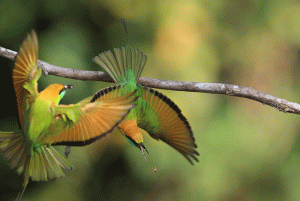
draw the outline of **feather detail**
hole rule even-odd
[[[150,136],[158,140],[161,140],[165,142],[181,153],[192,165],[193,163],[190,157],[196,161],[199,160],[194,156],[200,154],[194,149],[198,147],[195,142],[191,128],[186,118],[182,115],[181,111],[176,104],[167,97],[161,93],[153,89],[144,87],[140,87],[142,96],[147,103],[145,103],[145,107],[141,109],[142,111],[139,116],[138,126],[148,132]]]
[[[58,145],[79,146],[84,146],[92,143],[97,140],[101,139],[111,133],[129,113],[131,109],[135,107],[135,103],[137,99],[136,95],[136,91],[120,96],[120,87],[113,87],[104,89],[97,93],[91,100],[88,104],[84,100],[82,104],[80,104],[79,113],[75,115],[76,120],[72,120],[71,109],[67,110],[69,108],[65,107],[65,113],[59,114],[53,123],[57,122],[61,125],[63,124],[61,133],[57,135],[51,136],[47,138],[44,142],[48,144]],[[67,122],[62,123],[63,121],[61,117],[65,115],[67,118]],[[55,125],[50,125],[51,128]]]
[[[30,34],[28,34],[25,40],[24,40],[16,57],[15,64],[12,75],[14,87],[17,99],[18,110],[19,114],[19,119],[22,128],[24,126],[23,107],[26,94],[34,95],[38,93],[37,90],[37,86],[36,82],[41,75],[41,69],[37,66],[38,50],[38,42],[36,34],[33,29]],[[27,86],[27,90],[23,87],[26,83],[30,85],[29,90]],[[29,84],[30,81],[34,81],[32,82]]]
[[[109,100],[113,99],[117,97],[119,96],[117,95],[121,95],[122,91],[122,85],[116,85],[114,86],[105,88],[95,93],[91,100],[90,101],[91,103],[96,101]],[[115,99],[116,101],[119,99]]]
[[[0,149],[4,158],[9,161],[9,166],[14,169],[15,167],[19,175],[20,174],[24,173],[24,181],[22,190],[19,194],[17,200],[20,200],[25,190],[30,178],[34,181],[46,181],[59,178],[64,177],[61,167],[67,170],[72,170],[73,166],[65,159],[52,147],[48,148],[49,147],[43,145],[32,149],[33,151],[30,155],[27,151],[31,149],[23,142],[20,132],[16,133],[10,132],[0,132]]]
[[[142,72],[147,60],[147,56],[137,49],[135,49],[128,45],[125,49],[125,47],[119,48],[115,48],[114,51],[115,56],[113,55],[111,51],[108,51],[104,52],[93,58],[93,61],[104,69],[110,76],[115,82],[119,84],[124,78],[125,80],[126,74],[128,69],[132,70],[132,71],[135,76],[136,81],[138,80]]]

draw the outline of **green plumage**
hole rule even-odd
[[[104,52],[93,58],[93,60],[107,72],[116,83],[122,85],[123,94],[136,90],[139,98],[136,106],[118,127],[121,132],[135,145],[143,152],[144,148],[142,135],[140,128],[145,130],[152,137],[158,140],[162,140],[177,150],[182,154],[192,163],[190,157],[197,161],[199,160],[194,155],[199,155],[195,148],[197,148],[190,125],[179,109],[176,104],[164,95],[157,91],[149,88],[144,87],[137,82],[142,72],[147,60],[147,56],[137,49],[132,48],[128,45],[127,47],[117,48],[114,49],[114,55],[109,51]],[[95,96],[98,96],[96,92]],[[105,100],[105,97],[101,99]]]
[[[128,114],[135,105],[135,91],[128,94],[121,94],[120,87],[114,87],[109,90],[113,95],[110,100],[100,102],[96,99],[92,101],[92,97],[85,99],[78,103],[73,105],[58,105],[67,90],[74,87],[70,85],[52,84],[42,91],[38,93],[37,82],[43,72],[37,64],[38,50],[38,43],[36,34],[33,30],[23,42],[17,55],[13,72],[13,82],[17,100],[21,132],[0,132],[0,149],[7,160],[11,168],[15,168],[18,174],[24,174],[24,181],[22,190],[16,200],[21,199],[30,178],[34,181],[46,181],[59,178],[64,177],[62,169],[72,170],[73,166],[54,149],[51,145],[66,145],[83,146],[91,143],[111,133]],[[103,94],[108,93],[104,90]]]
[[[143,90],[141,85],[137,84],[136,80],[140,77],[142,70],[146,64],[147,58],[144,54],[136,49],[134,49],[129,46],[120,49],[116,48],[114,50],[115,56],[109,51],[102,53],[97,57],[94,58],[94,61],[102,67],[111,77],[117,84],[122,85],[122,90],[121,94],[126,94],[133,91],[137,90],[137,94],[139,98],[137,101],[137,106],[131,110],[130,114],[127,116],[125,120],[130,120],[132,119],[137,120],[139,116],[144,116],[140,113],[144,113],[145,107],[147,103],[141,96],[141,90]]]

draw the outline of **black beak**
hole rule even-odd
[[[75,87],[72,85],[64,85],[65,87],[65,89],[71,89]]]
[[[146,158],[145,153],[144,155],[144,150],[149,154],[147,150],[143,144],[144,143],[140,143],[138,144],[139,146],[138,147],[141,151],[146,161],[147,161]]]

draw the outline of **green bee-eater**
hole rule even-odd
[[[105,70],[116,83],[122,85],[123,94],[136,90],[139,97],[137,105],[123,121],[118,127],[118,128],[128,139],[131,142],[141,150],[143,154],[146,149],[143,143],[143,138],[141,129],[145,130],[150,136],[158,140],[162,140],[177,150],[193,165],[192,159],[198,161],[195,155],[199,155],[195,148],[197,149],[191,128],[186,118],[182,115],[181,111],[175,103],[163,94],[153,89],[141,86],[142,85],[136,83],[142,72],[148,57],[137,49],[128,46],[120,49],[115,47],[114,52],[114,56],[111,51],[107,51],[96,56],[93,60]],[[105,98],[108,94],[103,96],[101,91],[94,95],[94,99],[98,99],[105,100]]]
[[[15,64],[13,71],[13,80],[14,88],[16,93],[21,131],[19,132],[0,132],[0,148],[4,158],[8,160],[11,168],[15,168],[18,174],[24,174],[24,181],[22,190],[18,196],[17,200],[21,199],[30,178],[34,181],[46,181],[58,178],[65,177],[61,167],[67,170],[72,170],[73,166],[50,145],[66,145],[70,144],[80,146],[89,144],[103,137],[112,132],[125,117],[135,105],[136,98],[133,93],[121,96],[121,90],[120,86],[108,88],[102,91],[103,94],[110,93],[111,98],[102,101],[89,97],[76,104],[66,105],[58,105],[65,94],[67,89],[74,88],[70,85],[54,84],[49,86],[44,90],[39,93],[37,84],[42,72],[41,68],[37,66],[38,48],[38,41],[35,31],[32,31],[23,42],[16,57]]]

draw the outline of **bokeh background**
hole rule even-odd
[[[99,0],[17,0],[11,1],[1,0],[0,5],[0,46],[17,51],[26,33],[32,29],[37,31],[40,50],[39,58],[49,63],[70,68],[96,71],[101,70],[91,59],[101,52],[128,44],[120,19],[126,18],[130,45],[144,52],[149,58],[142,76],[170,80],[222,83],[246,86],[294,102],[300,103],[299,87],[300,63],[300,2],[296,0],[277,1],[271,0],[222,0],[216,1],[202,0],[182,0],[172,1],[150,0],[146,1],[126,0],[103,1]],[[22,200],[60,200],[64,201],[101,200],[300,200],[300,119],[298,115],[282,113],[273,108],[251,100],[221,95],[159,90],[175,102],[189,121],[193,130],[200,155],[199,162],[192,166],[178,153],[169,146],[145,135],[145,145],[150,153],[146,162],[138,149],[129,144],[123,136],[113,134],[87,147],[73,147],[68,160],[76,166],[72,172],[66,172],[66,178],[48,182],[30,182]],[[18,131],[17,110],[11,77],[13,61],[0,57],[1,110],[0,131]],[[99,90],[113,84],[93,81],[80,81],[51,76],[40,78],[39,85],[40,91],[52,83],[72,84],[76,87],[67,93],[62,102],[66,104],[75,103]],[[21,188],[23,179],[7,166],[1,157],[0,162],[0,200],[14,200]],[[157,167],[158,172],[152,173],[152,166]],[[62,154],[65,147],[57,147]]]

